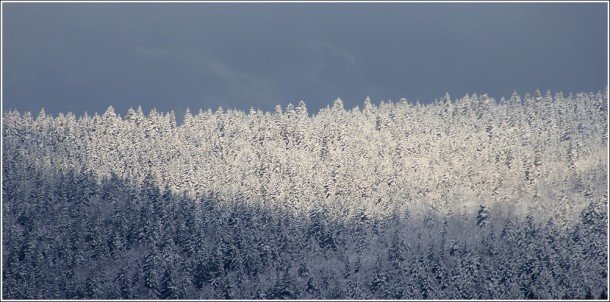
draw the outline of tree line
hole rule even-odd
[[[536,93],[497,101],[483,94],[452,100],[448,95],[426,106],[405,101],[373,103],[367,98],[362,106],[346,110],[340,100],[310,116],[304,102],[271,112],[226,110],[186,112],[181,126],[176,123],[175,114],[130,109],[123,118],[110,107],[103,115],[74,117],[71,113],[54,116],[10,111],[3,114],[3,297],[17,299],[119,299],[140,298],[181,299],[218,298],[247,299],[443,299],[602,298],[607,296],[607,89],[602,93],[584,93],[567,96]]]

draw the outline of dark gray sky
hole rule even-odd
[[[123,116],[129,107],[141,105],[146,114],[154,107],[161,111],[174,110],[180,120],[187,106],[195,113],[200,108],[235,108],[247,111],[251,106],[271,112],[275,105],[306,100],[311,115],[341,96],[347,109],[361,104],[368,95],[373,101],[405,99],[427,103],[448,93],[454,98],[461,98],[467,93],[486,93],[495,98],[508,97],[515,90],[522,95],[539,89],[543,91],[584,92],[604,90],[608,81],[607,3],[345,3],[339,4],[293,3],[255,4],[217,3],[117,3],[113,4],[61,3],[3,3],[3,110],[17,109],[37,114],[43,106],[47,113],[102,113],[111,104]]]

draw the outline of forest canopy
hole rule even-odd
[[[110,106],[103,115],[77,117],[70,113],[51,116],[42,111],[35,118],[28,112],[3,112],[3,299],[203,298],[268,299],[284,298],[365,299],[452,299],[595,298],[607,296],[608,114],[608,88],[602,92],[571,95],[535,93],[498,100],[476,93],[452,101],[449,95],[426,106],[406,101],[373,103],[367,98],[361,108],[345,109],[340,98],[315,114],[309,114],[305,103],[276,107],[275,112],[227,110],[185,112],[182,125],[177,124],[175,114],[131,109],[122,117]]]

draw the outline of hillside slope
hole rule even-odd
[[[305,105],[277,107],[275,112],[219,110],[185,114],[184,123],[177,126],[174,113],[129,111],[125,117],[118,116],[111,107],[102,115],[76,117],[70,113],[51,117],[42,112],[34,119],[30,113],[8,112],[3,115],[3,298],[19,299],[114,298],[200,298],[447,299],[597,298],[607,296],[608,91],[570,96],[539,93],[497,101],[482,94],[451,101],[448,96],[429,105],[383,102],[376,107],[367,99],[361,108],[345,109],[340,99],[311,117]]]

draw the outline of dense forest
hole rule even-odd
[[[276,107],[275,112],[226,110],[187,112],[179,125],[174,114],[131,109],[122,117],[110,106],[103,115],[45,114],[44,109],[35,118],[28,112],[4,111],[2,121],[2,282],[4,299],[527,299],[606,299],[608,291],[608,88],[602,92],[571,95],[534,93],[497,101],[486,95],[469,95],[452,101],[448,95],[427,105],[406,101],[373,103],[367,98],[361,108],[345,109],[340,99],[315,114],[309,114],[305,103]]]

